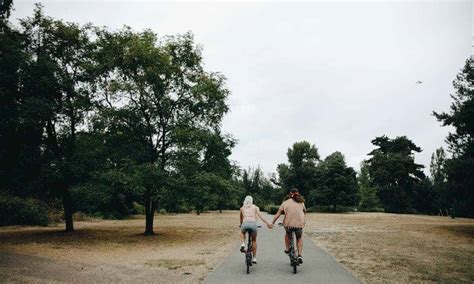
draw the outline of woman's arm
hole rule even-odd
[[[242,207],[240,210],[240,225],[242,225],[243,221]]]
[[[261,214],[260,211],[260,210],[257,206],[256,211],[257,215],[259,219],[263,221],[267,226],[268,227],[270,227],[270,225]]]

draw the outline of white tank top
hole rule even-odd
[[[257,221],[256,218],[257,207],[254,205],[253,205],[246,207],[242,207],[243,222],[255,222]]]

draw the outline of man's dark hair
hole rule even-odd
[[[292,188],[289,193],[285,198],[285,200],[291,199],[290,198],[299,203],[304,203],[305,201],[303,197],[299,194],[299,190],[296,188]]]

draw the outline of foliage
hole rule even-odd
[[[353,212],[355,211],[355,207],[349,206],[337,206],[335,209],[333,206],[329,205],[317,205],[307,209],[308,212],[315,212],[340,213]]]
[[[288,149],[287,154],[288,160],[288,164],[278,164],[277,170],[279,177],[278,185],[285,189],[284,196],[289,189],[296,187],[303,196],[308,196],[313,189],[315,188],[316,168],[320,158],[317,148],[313,145],[306,141],[294,143],[292,147]],[[283,199],[284,195],[280,197]]]
[[[116,32],[98,30],[98,50],[96,57],[98,64],[96,70],[96,88],[101,95],[97,101],[99,108],[112,119],[106,120],[112,127],[105,127],[109,130],[123,129],[144,156],[135,163],[145,164],[156,169],[165,180],[170,181],[173,174],[173,157],[180,151],[184,151],[188,148],[197,151],[203,141],[202,134],[208,132],[219,132],[220,123],[224,114],[229,110],[225,101],[229,93],[224,84],[225,78],[219,74],[204,71],[200,49],[196,47],[191,34],[165,38],[159,40],[156,34],[148,30],[143,32],[133,32],[129,27]],[[143,188],[143,200],[147,217],[145,234],[153,234],[153,215],[161,197],[166,190],[171,188],[170,183],[161,181],[156,185],[149,184]],[[179,182],[189,190],[193,188],[195,193],[205,188],[198,188],[196,182],[193,186],[188,176],[187,182]],[[220,161],[208,159],[208,166],[213,167]],[[206,175],[197,174],[195,178],[199,180]],[[194,204],[199,199],[192,198]],[[212,151],[204,154],[212,155]]]
[[[333,212],[337,212],[337,206],[352,206],[357,203],[358,183],[357,185],[356,173],[353,168],[347,167],[344,156],[339,152],[335,152],[324,159],[317,167],[317,189],[310,197],[312,200],[312,204],[316,204],[324,206],[332,206]]]
[[[413,211],[412,201],[413,193],[415,186],[424,179],[423,166],[415,163],[414,158],[414,152],[421,152],[421,149],[405,136],[398,137],[393,140],[385,136],[380,136],[371,141],[377,148],[368,154],[372,157],[367,162],[369,174],[372,180],[372,185],[376,187],[378,192],[378,196],[383,206],[386,211],[400,213]]]
[[[377,195],[377,191],[375,187],[371,184],[372,182],[369,175],[369,171],[368,166],[366,161],[363,161],[360,168],[360,172],[357,178],[358,183],[359,187],[359,199],[358,210],[365,212],[373,212],[373,211],[377,212],[382,211],[380,201]]]
[[[46,208],[42,205],[36,201],[32,199],[25,199],[8,195],[2,193],[0,196],[0,226],[13,225],[37,225],[46,226],[48,223],[48,213]]]
[[[267,212],[268,214],[275,215],[278,211],[280,206],[278,205],[277,205],[270,204],[265,206],[263,211]]]
[[[451,104],[449,113],[444,112],[440,113],[434,112],[435,117],[445,126],[450,126],[454,127],[455,131],[448,134],[446,141],[453,156],[452,158],[446,161],[445,169],[447,178],[447,183],[452,196],[452,204],[456,213],[462,216],[474,217],[474,59],[471,57],[467,59],[463,68],[456,78],[453,83],[456,93],[450,97],[455,101]]]

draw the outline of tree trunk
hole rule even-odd
[[[73,222],[73,213],[72,198],[68,189],[64,187],[63,191],[63,195],[62,199],[64,212],[64,216],[66,225],[65,231],[68,232],[72,232],[74,231]]]
[[[152,209],[152,204],[150,190],[147,190],[145,194],[145,233],[144,233],[146,236],[155,234],[154,233],[153,230],[153,218],[154,212],[150,209]]]
[[[153,227],[154,215],[156,208],[157,203],[156,201],[152,201],[151,198],[149,191],[148,191],[145,196],[145,205],[146,223],[144,235],[154,235]]]

